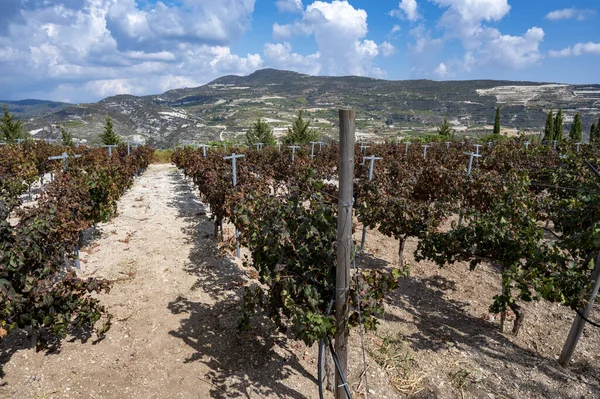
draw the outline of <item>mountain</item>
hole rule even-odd
[[[55,112],[59,111],[65,108],[72,106],[72,104],[60,102],[49,101],[30,99],[14,101],[6,101],[0,100],[0,105],[5,105],[10,112],[22,120],[38,117]]]
[[[115,120],[116,132],[130,139],[145,140],[156,146],[170,146],[187,140],[204,141],[238,138],[257,117],[266,118],[277,134],[283,134],[299,110],[304,110],[312,125],[326,135],[335,136],[339,107],[352,105],[357,111],[357,130],[359,135],[382,138],[396,137],[400,134],[422,135],[434,131],[446,115],[460,134],[479,135],[490,133],[497,105],[501,107],[502,127],[509,130],[534,132],[543,131],[547,110],[562,107],[567,125],[576,113],[580,111],[586,132],[600,114],[600,84],[583,85],[483,80],[441,82],[426,80],[390,81],[356,76],[336,77],[311,76],[289,71],[262,69],[248,76],[224,76],[200,87],[171,90],[159,95],[143,96],[120,95],[107,98],[97,103],[73,105],[26,121],[26,126],[38,135],[57,135],[57,124],[64,124],[76,136],[96,142],[107,114]]]

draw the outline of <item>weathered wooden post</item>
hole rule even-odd
[[[337,237],[337,258],[336,281],[335,308],[336,314],[335,351],[337,355],[340,369],[336,375],[336,399],[345,399],[346,392],[344,387],[346,383],[343,376],[347,376],[348,353],[346,332],[348,325],[348,300],[350,277],[350,268],[352,257],[352,224],[353,192],[355,117],[355,111],[351,109],[343,109],[339,110],[340,132],[339,193]]]
[[[568,335],[567,339],[563,347],[560,355],[558,361],[563,367],[566,367],[570,361],[573,355],[584,328],[586,321],[577,313]],[[587,306],[579,312],[586,318],[588,318],[591,311],[600,288],[600,253],[596,259],[593,271],[590,278],[593,282],[593,286],[590,295]]]

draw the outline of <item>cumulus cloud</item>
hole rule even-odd
[[[94,101],[113,94],[152,94],[183,86],[197,86],[224,74],[248,74],[264,65],[260,54],[239,55],[231,53],[229,44],[247,28],[255,0],[229,0],[218,2],[206,0],[192,2],[184,1],[172,6],[159,2],[151,9],[140,10],[130,0],[59,0],[51,2],[44,0],[32,0],[25,2],[19,1],[18,14],[22,19],[12,19],[4,34],[0,31],[0,85],[7,100],[32,97],[78,102]],[[112,31],[110,19],[118,15],[122,18],[116,29],[113,20]],[[191,21],[184,11],[193,11],[195,20]],[[214,32],[208,32],[201,24],[214,28]]]
[[[592,55],[600,55],[600,43],[589,42],[587,43],[578,43],[572,47],[568,47],[564,49],[556,51],[551,49],[548,54],[551,57],[567,57],[571,56]]]
[[[421,16],[418,10],[418,5],[416,0],[402,0],[399,4],[397,9],[391,11],[390,15],[397,17],[401,19],[406,19],[412,22],[416,21],[421,18]]]
[[[281,12],[286,12],[297,13],[302,12],[304,8],[301,0],[277,0],[275,4],[276,4],[277,9]]]
[[[397,51],[396,47],[391,44],[391,43],[388,42],[384,42],[379,45],[379,49],[381,50],[381,54],[385,57],[388,57],[394,55]]]
[[[264,54],[265,60],[270,66],[282,69],[292,70],[313,75],[319,75],[321,68],[319,61],[321,56],[319,52],[305,56],[292,52],[292,47],[288,42],[275,44],[271,43],[264,44]]]
[[[444,79],[450,76],[450,72],[447,66],[443,62],[438,65],[438,66],[433,72],[433,73],[436,77],[440,79]]]
[[[365,10],[355,8],[346,1],[335,0],[330,3],[317,1],[307,6],[302,15],[301,19],[293,23],[284,25],[274,24],[273,29],[273,37],[280,40],[286,40],[296,35],[310,35],[314,36],[319,52],[319,61],[321,65],[321,72],[332,75],[361,75],[382,76],[385,72],[378,69],[373,65],[373,61],[380,53],[379,46],[371,40],[365,39],[368,30],[367,23],[367,14]],[[388,45],[387,50],[391,50]]]
[[[222,0],[218,1],[210,0],[186,1],[169,6],[159,0],[152,9],[139,9],[135,0],[120,0],[111,5],[107,13],[106,24],[108,29],[117,42],[119,49],[146,48],[154,49],[169,47],[175,42],[183,41],[202,44],[223,45],[241,37],[250,27],[250,17],[254,9],[255,0]]]
[[[581,21],[589,18],[595,15],[597,13],[593,10],[587,9],[578,9],[574,7],[553,11],[548,13],[545,18],[552,21],[556,21],[566,19],[575,19]]]
[[[444,34],[439,38],[430,38],[430,33],[422,24],[410,31],[415,40],[414,44],[409,45],[409,53],[413,58],[417,71],[426,75],[431,70],[434,76],[446,75],[451,66],[453,73],[463,72],[467,73],[477,68],[500,67],[510,69],[522,69],[538,63],[544,58],[539,48],[544,36],[544,30],[538,27],[529,28],[523,35],[508,35],[489,25],[499,22],[509,14],[511,8],[507,0],[430,0],[445,11],[436,24]],[[464,56],[441,62],[438,58],[431,55],[453,41],[459,41],[464,49]]]
[[[507,15],[511,8],[507,0],[431,0],[442,8],[447,8],[438,23],[438,25],[446,30],[449,35],[456,37],[463,38],[475,35],[480,31],[482,22],[495,22],[499,21]]]

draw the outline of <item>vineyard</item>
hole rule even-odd
[[[0,286],[0,336],[4,337],[15,329],[28,329],[33,345],[39,348],[55,345],[69,333],[92,331],[97,321],[106,315],[105,309],[89,293],[109,290],[111,282],[101,279],[79,279],[73,270],[84,231],[96,224],[107,220],[115,214],[117,200],[132,183],[135,176],[149,165],[152,153],[149,148],[138,148],[129,157],[121,152],[110,159],[103,149],[59,147],[42,142],[28,142],[17,145],[0,147],[0,220],[1,253]],[[111,327],[109,316],[96,332],[99,339]],[[33,202],[31,185],[39,179],[42,189]],[[28,190],[29,203],[23,203],[23,195]],[[44,185],[43,180],[49,173],[52,180]],[[63,153],[63,160],[53,158]]]
[[[50,352],[63,350],[51,364],[71,370],[73,378],[44,368],[61,386],[20,377],[31,389],[0,384],[8,397],[77,397],[76,393],[63,390],[72,378],[82,384],[92,380],[97,385],[79,387],[78,394],[91,397],[117,397],[128,389],[130,397],[319,397],[319,384],[330,398],[336,366],[330,363],[337,350],[329,343],[338,332],[335,308],[338,222],[340,209],[352,214],[351,276],[348,287],[350,352],[347,388],[352,397],[600,397],[598,329],[581,319],[599,320],[600,313],[591,306],[600,263],[600,143],[532,144],[523,138],[484,143],[462,142],[359,144],[354,145],[353,201],[340,202],[340,149],[338,143],[248,148],[176,148],[172,160],[177,169],[151,163],[152,152],[144,146],[130,152],[121,147],[110,158],[106,149],[64,148],[39,142],[0,147],[2,263],[0,293],[2,300],[0,366],[28,364],[8,349],[24,340]],[[106,232],[99,246],[85,242],[83,234],[95,225]],[[577,314],[584,333],[573,340],[568,330]],[[563,359],[567,369],[557,363],[565,342],[577,343]],[[64,337],[74,337],[85,344],[65,343]],[[118,380],[116,389],[109,388],[106,378]],[[81,249],[82,271],[75,271]],[[75,356],[84,346],[91,355]],[[66,152],[63,160],[47,159]],[[98,366],[84,366],[90,358]]]

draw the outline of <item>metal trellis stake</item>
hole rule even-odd
[[[207,148],[211,147],[209,146],[211,145],[201,144],[200,143],[199,147],[202,147],[203,151],[203,158],[206,158],[207,156]]]
[[[470,176],[472,171],[473,159],[473,158],[477,158],[477,159],[482,156],[480,155],[472,152],[468,153],[467,152],[463,153],[470,156],[468,168],[466,176]],[[462,208],[459,214],[458,227],[460,227],[462,223]]]
[[[319,151],[323,150],[322,149],[323,142],[319,141],[320,142],[311,142],[311,159],[314,159],[314,153],[315,145],[318,144],[319,144]]]
[[[117,148],[119,146],[115,145],[104,145],[100,147],[108,148],[109,153],[109,157],[112,157],[112,150],[113,148]]]
[[[405,142],[405,150],[404,155],[407,155],[409,145],[412,143],[409,142]]]
[[[526,147],[526,150],[528,150],[528,148],[531,143],[528,141],[527,141],[524,143]]]
[[[256,149],[256,151],[261,151],[263,149],[264,143],[255,143]]]
[[[237,187],[237,172],[236,161],[239,157],[240,158],[246,157],[242,154],[238,154],[232,153],[232,155],[227,157],[224,157],[225,160],[231,160],[232,162],[233,180],[233,187]],[[240,259],[239,231],[237,227],[236,227],[235,227],[236,249],[236,257]]]
[[[369,174],[368,178],[370,182],[371,180],[372,182],[374,168],[374,164],[375,160],[380,160],[384,158],[378,157],[374,157],[376,156],[372,155],[368,157],[363,157],[363,164],[366,160],[370,161]],[[360,250],[363,251],[366,240],[366,225],[363,225],[362,236]]]
[[[429,145],[423,145],[424,151],[424,159],[426,159],[427,155],[427,148],[429,148]]]
[[[295,158],[295,151],[296,149],[300,149],[302,147],[298,146],[288,146],[288,148],[292,149],[292,156],[291,161],[294,162]]]

